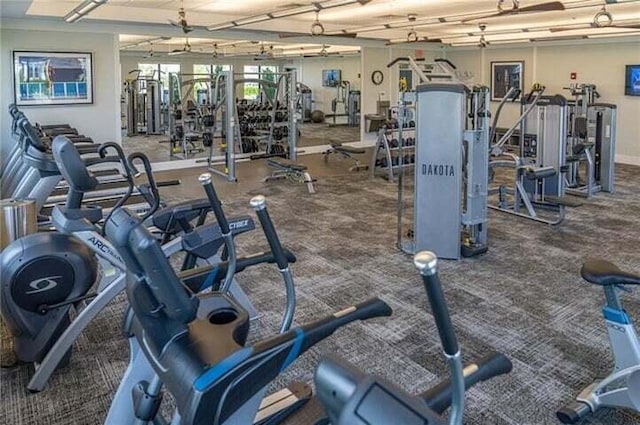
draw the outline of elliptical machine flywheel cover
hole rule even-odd
[[[98,263],[93,252],[75,237],[54,232],[48,232],[28,235],[13,242],[2,253],[0,265],[3,302],[8,301],[7,296],[17,306],[27,311],[38,312],[40,306],[57,304],[69,299],[85,295],[95,283],[98,273]]]

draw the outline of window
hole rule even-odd
[[[151,64],[139,63],[137,68],[140,72],[138,77],[156,78],[160,77],[162,92],[162,100],[165,104],[168,100],[169,86],[169,73],[179,73],[181,69],[180,64]],[[146,88],[146,83],[141,80],[139,88],[143,93]]]
[[[277,76],[274,74],[278,72],[278,66],[262,66],[250,65],[248,66],[244,66],[244,78],[249,79],[262,79],[274,82],[277,82]],[[258,99],[260,92],[260,88],[258,83],[245,83],[243,91],[245,99],[254,100]],[[275,89],[270,87],[266,87],[265,90],[269,98],[273,99],[275,93]]]
[[[168,87],[169,79],[169,73],[178,73],[182,70],[180,64],[160,64],[159,67],[161,83],[164,88],[163,90],[167,90],[166,87]]]
[[[157,76],[158,68],[159,64],[151,64],[139,63],[137,68],[140,72],[139,75],[141,77],[147,77],[151,78]]]
[[[195,78],[206,78],[210,76],[214,76],[223,71],[228,71],[231,69],[230,65],[210,64],[193,64],[193,73],[196,74]],[[206,83],[200,82],[195,84],[195,88],[196,92],[199,90],[206,89]]]

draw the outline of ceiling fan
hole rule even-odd
[[[532,13],[559,11],[565,10],[565,5],[559,1],[554,1],[531,5],[531,6],[520,6],[520,0],[511,0],[512,4],[512,8],[505,8],[504,4],[506,0],[498,0],[496,8],[498,12],[486,15],[473,17],[462,20],[462,23],[466,23],[491,18]]]
[[[341,53],[339,52],[333,52],[331,53],[327,51],[327,47],[331,47],[323,44],[321,50],[315,53],[311,53],[301,55],[305,58],[316,57],[327,57],[331,55],[335,55]]]
[[[180,49],[175,49],[168,53],[169,56],[182,55],[180,54],[190,53],[191,51],[191,46],[187,37],[184,46]]]
[[[423,37],[419,36],[417,32],[413,26],[411,26],[407,34],[406,39],[390,40],[386,41],[386,45],[390,45],[421,42],[437,43],[441,43],[443,41],[439,38],[433,38]],[[416,21],[417,17],[415,14],[408,14],[408,22],[412,23]]]
[[[347,30],[334,33],[325,33],[325,29],[323,24],[319,21],[319,15],[320,11],[319,10],[314,13],[316,13],[316,17],[314,21],[311,25],[309,34],[288,32],[279,34],[279,38],[285,38],[307,36],[311,35],[312,36],[339,37],[356,38],[358,33],[349,32]]]
[[[489,44],[485,37],[486,24],[481,22],[478,26],[481,32],[480,38],[478,43],[478,47],[482,49],[487,47]]]
[[[612,15],[606,8],[606,2],[599,11],[594,16],[592,22],[586,25],[574,26],[555,27],[549,28],[549,32],[558,32],[582,29],[591,28],[611,28],[634,29],[640,30],[640,23],[624,25],[616,24]]]
[[[149,45],[149,50],[145,56],[143,57],[146,59],[154,57],[155,52],[154,51],[153,47],[153,43],[150,42]]]
[[[186,34],[187,34],[195,29],[189,25],[186,19],[186,13],[184,7],[184,0],[181,0],[180,5],[178,12],[178,20],[176,21],[169,19],[169,23],[173,26],[179,28]]]

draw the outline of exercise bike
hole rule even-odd
[[[640,413],[640,342],[635,328],[630,318],[622,306],[618,293],[626,285],[640,285],[640,276],[624,272],[613,264],[602,260],[590,260],[584,263],[581,272],[582,277],[588,282],[603,287],[606,299],[606,303],[602,310],[610,342],[611,349],[615,362],[613,372],[606,377],[595,381],[584,389],[571,404],[558,410],[556,414],[558,419],[565,424],[574,424],[603,407],[618,408],[626,408]]]
[[[160,247],[136,217],[124,208],[119,208],[106,224],[106,235],[119,250],[132,276],[127,282],[127,292],[133,312],[130,322],[131,361],[115,397],[105,423],[110,424],[136,423],[141,424],[169,423],[160,413],[163,386],[173,396],[176,405],[171,424],[243,424],[258,423],[262,425],[278,423],[302,405],[309,395],[302,399],[292,388],[294,402],[281,409],[284,400],[265,397],[268,384],[304,352],[342,326],[353,321],[391,315],[391,308],[381,300],[374,298],[319,320],[250,345],[246,343],[249,326],[246,312],[233,298],[222,292],[213,292],[196,296],[184,288],[162,254]],[[287,259],[267,210],[264,196],[253,197],[251,202],[282,274],[291,277]],[[224,217],[208,173],[199,177],[208,195],[217,218],[224,224]]]
[[[82,207],[82,194],[96,186],[98,180],[86,169],[90,165],[107,162],[119,162],[127,172],[127,178],[132,182],[133,158],[142,159],[150,183],[151,209],[145,216],[150,218],[159,205],[159,197],[149,162],[144,156],[134,154],[128,161],[118,144],[105,144],[100,148],[100,158],[84,160],[73,144],[63,137],[54,139],[54,152],[61,172],[69,183],[70,189],[66,205],[56,207],[52,214],[52,221],[58,232],[48,232],[29,235],[14,242],[3,251],[0,266],[2,270],[2,292],[0,310],[13,337],[15,354],[20,361],[35,364],[35,372],[27,386],[28,390],[35,392],[43,390],[54,371],[68,362],[73,344],[86,327],[125,286],[126,266],[115,248],[105,239],[96,225],[102,218],[102,209],[95,207]],[[173,239],[162,246],[166,257],[182,251],[209,267],[188,276],[187,282],[195,292],[210,288],[218,281],[239,300],[255,317],[257,313],[244,293],[233,279],[221,280],[229,274],[217,253],[223,244],[224,235],[217,224],[208,224]],[[256,228],[249,216],[243,216],[232,221],[232,236],[240,234]],[[270,254],[262,253],[243,259],[242,267],[275,261]],[[117,157],[106,157],[107,148],[116,149]],[[72,309],[78,313],[72,322],[70,315]],[[181,211],[190,216],[182,204]],[[118,202],[126,202],[127,195]]]

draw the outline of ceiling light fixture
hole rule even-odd
[[[372,0],[326,0],[324,1],[314,2],[313,4],[306,6],[299,6],[291,9],[287,9],[250,17],[238,20],[212,25],[207,27],[207,30],[214,31],[228,29],[257,23],[279,18],[299,15],[312,12],[318,12],[322,10],[355,4],[365,5]]]
[[[85,0],[66,15],[64,17],[65,22],[70,23],[76,22],[80,19],[85,16],[98,7],[106,3],[109,0]]]
[[[586,35],[589,39],[606,38],[616,37],[640,35],[640,32],[631,30],[632,31],[624,32],[618,32],[606,34]]]
[[[172,38],[170,37],[163,36],[161,37],[151,38],[149,39],[141,40],[137,42],[122,46],[121,45],[121,49],[125,49],[133,47],[135,47],[146,44],[151,44],[160,41],[164,41],[169,40]]]
[[[298,15],[308,13],[315,12],[319,9],[314,5],[310,5],[308,6],[304,6],[273,12],[269,14],[272,18],[276,19],[281,18]]]

